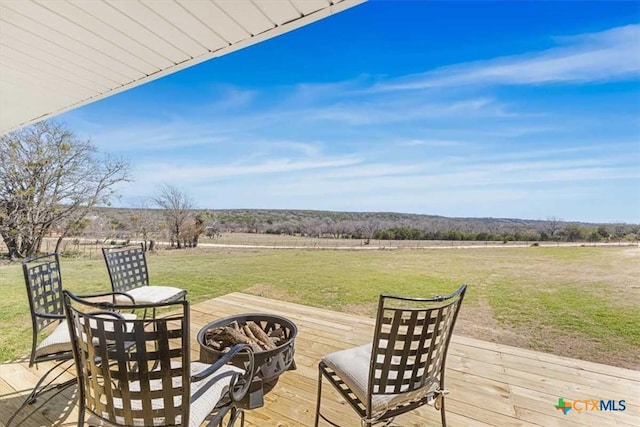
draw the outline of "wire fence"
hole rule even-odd
[[[102,257],[101,249],[104,245],[104,241],[88,241],[77,239],[70,239],[68,240],[63,240],[59,252],[63,256],[81,256],[87,258],[95,258]],[[57,239],[44,239],[41,248],[41,252],[46,253],[51,253],[55,251]]]
[[[218,247],[231,248],[302,249],[343,249],[364,250],[423,249],[435,249],[521,247],[535,246],[550,247],[574,246],[591,247],[620,246],[639,246],[638,242],[619,241],[609,242],[564,242],[510,241],[506,243],[499,241],[444,241],[422,240],[377,240],[322,238],[243,233],[226,233],[215,239],[200,239],[198,248],[214,248]],[[118,239],[104,239],[68,238],[63,240],[59,252],[61,256],[74,257],[82,257],[91,259],[102,258],[102,247],[126,244],[130,240]],[[40,249],[40,253],[51,253],[55,251],[57,238],[44,238]],[[155,242],[155,248],[159,250],[169,248],[169,242]],[[0,255],[7,252],[6,246],[0,240]]]

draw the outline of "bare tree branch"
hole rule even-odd
[[[164,184],[159,189],[155,197],[153,197],[153,202],[158,206],[164,210],[164,215],[168,224],[170,232],[170,238],[172,246],[175,241],[179,250],[183,246],[182,241],[183,233],[193,215],[195,205],[192,198],[187,192],[169,184]]]
[[[72,227],[77,227],[93,206],[107,203],[113,194],[115,184],[128,180],[129,165],[125,160],[108,157],[98,158],[96,148],[88,141],[81,140],[61,124],[54,121],[45,121],[0,137],[0,189],[0,233],[8,249],[11,258],[32,256],[39,251],[43,237],[55,227],[60,228],[60,241]]]

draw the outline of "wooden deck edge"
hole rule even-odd
[[[452,342],[485,350],[489,349],[498,352],[526,358],[535,361],[540,361],[610,376],[636,381],[640,381],[640,371],[578,359],[503,344],[486,341],[460,335],[454,334],[452,338]],[[330,310],[323,308],[313,307],[285,301],[278,301],[255,295],[239,292],[233,292],[217,298],[218,299],[230,298],[239,301],[248,301],[259,302],[266,307],[272,307],[276,301],[276,307],[288,308],[293,310],[312,309],[329,317],[336,315],[344,319],[349,319],[351,323],[371,326],[375,326],[375,319]]]

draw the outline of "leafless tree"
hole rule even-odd
[[[548,235],[551,240],[555,240],[556,235],[558,231],[562,228],[563,222],[561,219],[554,216],[548,217],[544,223],[544,230]]]
[[[173,247],[174,241],[179,249],[183,247],[181,240],[185,226],[187,228],[188,221],[193,215],[195,205],[192,198],[186,191],[169,184],[164,184],[159,189],[156,195],[153,199],[154,203],[164,210],[164,214],[170,233],[170,239]]]
[[[153,212],[149,207],[148,200],[143,199],[136,204],[135,208],[130,217],[130,225],[136,237],[143,239],[143,249],[153,251],[155,244],[155,238],[159,228],[158,222]]]
[[[98,159],[96,147],[87,140],[82,140],[63,125],[54,121],[45,121],[0,137],[0,225],[0,233],[7,247],[11,258],[28,257],[37,253],[45,236],[56,227],[61,227],[56,251],[68,232],[80,223],[94,205],[107,204],[114,193],[115,184],[128,180],[129,165],[126,161],[107,156]]]
[[[370,240],[374,238],[375,234],[381,227],[380,221],[376,220],[366,220],[360,222],[359,227],[360,236],[364,239],[364,243],[368,245],[370,242]]]

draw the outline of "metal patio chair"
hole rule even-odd
[[[444,395],[448,393],[444,381],[446,356],[453,329],[466,289],[465,284],[450,295],[431,298],[414,298],[380,295],[373,343],[329,354],[320,360],[315,425],[317,427],[320,418],[334,426],[338,426],[320,413],[323,376],[327,379],[360,416],[362,425],[367,427],[381,423],[390,424],[395,417],[430,403],[441,413],[442,426],[446,426]]]
[[[187,291],[179,288],[168,286],[149,285],[149,276],[145,252],[142,244],[110,248],[103,248],[102,252],[107,266],[113,292],[124,292],[131,296],[137,305],[144,304],[152,304],[177,301],[186,298]],[[116,301],[123,304],[128,303],[127,299],[120,298]],[[153,317],[155,317],[155,309],[153,309]]]
[[[58,362],[47,371],[40,379],[24,403],[34,403],[38,395],[51,389],[52,384],[60,375],[56,376],[48,384],[43,385],[50,373],[65,362],[73,358],[72,347],[64,314],[62,288],[62,281],[58,253],[53,253],[27,259],[22,262],[23,271],[29,304],[32,323],[32,344],[29,362],[29,368],[41,362],[52,361]],[[56,389],[62,389],[74,383],[75,379],[54,385]],[[49,335],[40,341],[41,334],[46,331],[50,331]]]
[[[26,259],[22,263],[23,271],[29,304],[32,323],[32,346],[29,361],[29,368],[42,362],[52,361],[56,363],[44,373],[24,401],[11,416],[7,423],[8,426],[26,405],[35,403],[40,394],[53,390],[61,390],[76,383],[77,377],[60,383],[54,382],[69,369],[61,369],[59,373],[45,384],[48,376],[64,363],[73,359],[72,344],[64,311],[62,279],[58,253],[52,253]],[[99,297],[113,300],[113,293],[99,294]],[[122,315],[130,319],[136,315],[126,313]],[[50,332],[44,339],[40,339],[41,335],[46,331]]]
[[[100,419],[119,426],[199,426],[211,415],[208,426],[221,426],[227,416],[227,426],[233,426],[238,420],[244,426],[244,413],[235,404],[245,396],[254,373],[253,351],[247,345],[237,345],[213,364],[190,362],[189,305],[186,300],[150,305],[133,305],[134,309],[167,308],[171,313],[160,318],[128,320],[108,310],[132,307],[90,302],[64,290],[64,301],[79,382],[79,426],[83,426],[87,411]],[[244,369],[227,364],[236,354],[249,360]]]

